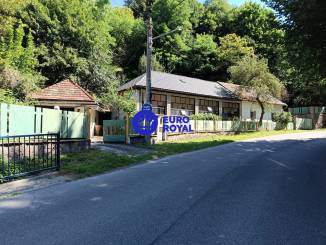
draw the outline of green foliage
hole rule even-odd
[[[299,5],[296,0],[264,0],[267,4],[275,10],[280,17],[283,30],[285,31],[285,43],[286,55],[282,61],[284,67],[284,60],[288,71],[285,75],[285,80],[291,94],[290,103],[296,105],[302,106],[315,105],[326,105],[326,87],[324,83],[326,76],[326,50],[324,41],[326,38],[326,23],[325,14],[326,6],[324,1],[316,1],[302,0]]]
[[[263,102],[268,103],[269,99],[272,97],[280,98],[282,94],[284,88],[279,79],[270,73],[266,59],[259,59],[255,57],[245,57],[236,63],[236,65],[230,67],[229,71],[231,75],[231,79],[233,82],[244,86],[244,89],[249,89],[249,92],[253,92],[252,90],[253,88],[255,97],[259,98]]]
[[[0,27],[0,82],[1,96],[0,100],[3,102],[14,103],[18,103],[27,102],[29,93],[39,87],[42,83],[45,80],[37,70],[39,64],[37,58],[37,50],[34,43],[34,40],[31,29],[18,18],[16,16],[18,11],[26,5],[23,1],[15,1],[11,0],[9,1],[12,5],[10,7],[1,0],[0,1],[0,12],[2,16],[0,19],[1,26]]]
[[[16,100],[11,90],[5,89],[1,89],[0,87],[0,103],[16,104]]]
[[[250,44],[250,42],[245,38],[240,37],[235,34],[229,34],[227,35],[219,38],[220,46],[219,44],[218,50],[218,54],[220,59],[228,66],[233,65],[239,61],[244,57],[248,56],[249,57],[253,57],[255,56],[254,49]]]
[[[177,32],[154,40],[153,53],[155,57],[153,64],[154,69],[211,80],[225,81],[229,79],[228,68],[235,65],[246,57],[259,60],[263,58],[268,60],[269,73],[265,79],[270,81],[279,78],[290,92],[289,105],[322,105],[326,103],[326,75],[325,20],[324,15],[325,5],[315,1],[303,0],[299,7],[296,0],[263,0],[277,12],[256,3],[248,2],[238,7],[231,6],[228,0],[206,0],[203,4],[196,0],[125,0],[125,7],[112,7],[108,0],[0,0],[0,88],[11,93],[15,100],[28,103],[28,95],[36,88],[52,84],[68,77],[72,78],[85,88],[100,98],[115,91],[116,80],[127,81],[144,72],[144,56],[146,45],[146,19],[149,14],[153,17],[153,36],[165,33],[182,26],[182,32]]]
[[[200,33],[204,33],[211,34],[215,36],[219,36],[227,34],[228,30],[229,20],[230,22],[230,16],[232,8],[230,4],[227,0],[206,0],[204,4],[204,9],[202,14],[200,17],[200,22],[196,30]]]
[[[290,112],[281,112],[279,113],[273,113],[273,117],[272,119],[275,123],[276,121],[276,130],[282,130],[287,128],[288,123],[292,121],[292,116]]]
[[[133,12],[128,8],[113,8],[109,16],[108,17],[108,21],[111,28],[110,33],[115,40],[115,44],[112,50],[113,59],[113,63],[120,67],[122,72],[118,75],[122,75],[123,79],[127,79],[124,76],[132,77],[138,75],[138,72],[137,72],[139,60],[141,56],[145,51],[146,33],[145,28],[145,24],[141,18],[136,19],[133,15]]]
[[[277,77],[270,73],[266,59],[258,59],[255,57],[244,57],[242,60],[238,61],[236,65],[230,67],[229,71],[231,75],[231,80],[235,83],[242,85],[240,88],[246,92],[251,94],[252,99],[256,99],[258,102],[262,110],[259,122],[260,126],[262,123],[263,117],[265,110],[266,105],[270,104],[270,103],[273,98],[280,98],[284,89],[284,87]],[[239,91],[241,95],[242,91]]]
[[[217,120],[219,119],[218,115],[211,113],[200,113],[196,114],[192,114],[190,117],[191,120]]]
[[[22,19],[33,31],[37,46],[41,49],[42,52],[40,57],[42,74],[48,78],[50,84],[58,81],[67,77],[73,77],[86,89],[98,94],[104,90],[105,86],[115,74],[116,69],[112,62],[112,58],[111,49],[114,45],[114,39],[109,33],[111,29],[108,16],[110,15],[110,7],[106,4],[99,4],[95,1],[69,0],[56,0],[50,1],[44,0],[30,1],[25,10],[21,12]]]
[[[271,9],[268,9],[259,4],[251,2],[248,2],[236,8],[234,8],[232,12],[232,20],[230,25],[232,26],[232,30],[238,35],[249,38],[254,41],[255,45],[255,49],[259,55],[269,60],[269,64],[270,68],[276,71],[277,69],[276,65],[283,51],[284,37],[285,34],[279,23],[275,14]]]
[[[155,71],[160,71],[164,72],[165,71],[164,67],[160,64],[156,57],[156,55],[153,55],[152,58],[152,70]],[[147,62],[147,58],[145,54],[140,58],[140,59],[138,71],[140,72],[138,73],[145,73],[146,71]]]
[[[115,80],[115,84],[111,83],[112,87],[108,88],[106,92],[104,93],[98,98],[99,102],[103,108],[109,109],[113,109],[118,111],[122,111],[126,113],[130,116],[132,116],[136,111],[136,102],[134,99],[133,95],[133,91],[124,91],[123,93],[119,93],[117,89],[118,85],[118,84]]]
[[[39,85],[43,78],[39,74],[27,73],[23,73],[12,67],[7,65],[0,65],[0,88],[4,91],[10,92],[9,94],[17,103],[20,102],[30,103],[29,96],[31,92],[37,89]]]

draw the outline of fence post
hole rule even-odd
[[[130,114],[126,113],[125,122],[125,144],[129,144],[129,139],[128,141],[129,137],[129,115]]]
[[[57,135],[56,149],[56,153],[57,157],[56,160],[57,160],[56,164],[57,166],[57,170],[60,170],[61,165],[60,156],[60,131]]]

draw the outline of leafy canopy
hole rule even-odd
[[[254,92],[256,98],[263,102],[268,103],[271,97],[280,98],[282,94],[284,88],[282,84],[279,79],[269,72],[268,64],[266,59],[259,59],[255,57],[250,57],[246,56],[241,60],[236,63],[236,65],[230,67],[229,70],[231,77],[232,82],[242,85],[244,89],[249,90],[249,92]]]

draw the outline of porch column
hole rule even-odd
[[[195,98],[195,114],[198,114],[199,112],[199,99],[197,98]]]
[[[220,101],[219,102],[219,115],[221,119],[222,117],[223,110],[222,103],[224,102]]]
[[[166,109],[166,115],[170,116],[171,114],[171,95],[169,94],[167,94],[167,98]]]
[[[142,100],[141,102],[142,96],[141,98],[142,94],[142,91],[140,90],[135,90],[134,97],[134,98],[136,102],[136,110],[139,111],[141,110],[142,104]]]
[[[94,136],[95,122],[95,111],[93,109],[89,108],[87,109],[88,119],[88,139],[89,139]]]

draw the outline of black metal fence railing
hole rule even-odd
[[[36,134],[32,135],[6,136],[0,136],[0,182],[6,181],[16,177],[17,177],[46,170],[56,169],[60,169],[60,134]]]

